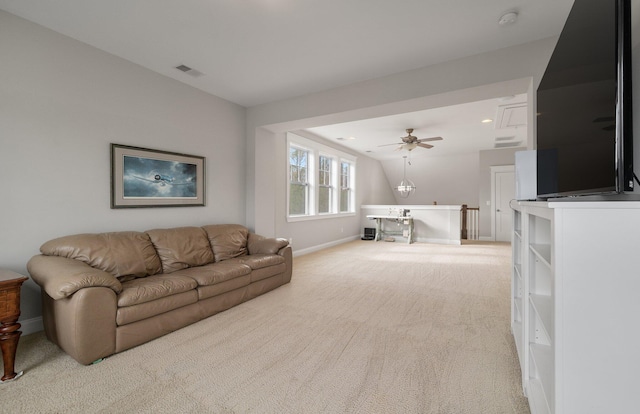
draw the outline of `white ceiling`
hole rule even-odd
[[[407,154],[405,150],[399,151],[400,138],[407,135],[406,128],[414,128],[412,135],[418,138],[443,137],[441,141],[427,142],[434,147],[430,149],[416,148],[411,152],[411,157],[439,156],[466,153],[495,148],[527,146],[526,135],[526,94],[522,94],[427,110],[306,129],[323,138],[333,141],[379,160],[398,158]],[[483,123],[484,119],[492,122]],[[387,145],[395,143],[399,145]]]
[[[0,0],[0,9],[7,11],[159,73],[245,107],[249,107],[311,93],[553,36],[558,36],[574,0],[325,0],[319,1],[275,0]],[[462,150],[494,148],[496,138],[513,137],[514,142],[519,140],[524,129],[496,130],[493,124],[479,124],[485,118],[495,119],[497,109],[504,101],[494,99],[486,101],[312,129],[315,134],[333,140],[354,136],[356,140],[338,142],[380,160],[397,156],[393,146],[381,148],[377,145],[399,142],[406,128],[414,128],[416,137],[442,136],[445,140],[435,142],[433,150],[415,149],[412,155],[456,153]],[[518,21],[514,24],[500,27],[497,20],[507,11],[518,12]],[[174,68],[182,63],[203,74],[195,77]]]

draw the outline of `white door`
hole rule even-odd
[[[512,224],[512,217],[509,202],[515,198],[515,179],[514,170],[509,171],[496,171],[494,176],[495,182],[494,186],[495,190],[494,209],[495,207],[495,240],[507,242],[511,240]]]

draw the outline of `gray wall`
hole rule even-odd
[[[466,204],[470,207],[478,207],[478,195],[479,175],[478,152],[445,156],[411,157],[411,165],[407,167],[407,177],[416,183],[416,192],[406,199],[399,196],[397,191],[394,192],[397,204],[431,205],[435,202],[441,205],[457,205]],[[397,186],[403,178],[403,159],[394,159],[381,162],[391,184]]]
[[[38,252],[39,246],[49,239],[74,233],[145,229],[211,223],[245,223],[245,109],[160,75],[34,24],[0,11],[0,173],[3,197],[0,206],[0,266],[25,274],[27,261]],[[111,210],[110,205],[110,142],[206,156],[207,207]],[[39,287],[29,280],[22,290],[22,313],[23,331],[29,331],[32,320],[40,315]]]

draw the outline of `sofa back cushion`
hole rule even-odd
[[[200,266],[214,261],[214,257],[207,235],[203,229],[198,227],[181,227],[177,228],[148,230],[147,232],[160,258],[163,273],[170,273],[179,270],[195,266]]]
[[[258,235],[254,233],[250,233],[248,239],[248,254],[252,255],[257,254],[277,254],[281,249],[289,244],[289,240],[282,238],[268,238]]]
[[[203,227],[207,235],[214,254],[216,262],[242,256],[247,254],[247,249],[248,229],[242,225],[234,224],[221,224],[217,225],[208,225]]]
[[[93,267],[112,274],[117,277],[142,277],[159,273],[162,269],[160,260],[147,234],[140,232],[127,231],[96,234],[81,234],[67,236],[48,241],[41,246],[40,251],[44,255],[65,257],[81,261]]]

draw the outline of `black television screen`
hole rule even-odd
[[[571,10],[537,91],[537,105],[538,197],[543,198],[562,196],[613,193],[620,193],[633,190],[633,167],[631,95],[631,61],[630,0],[576,0]]]

